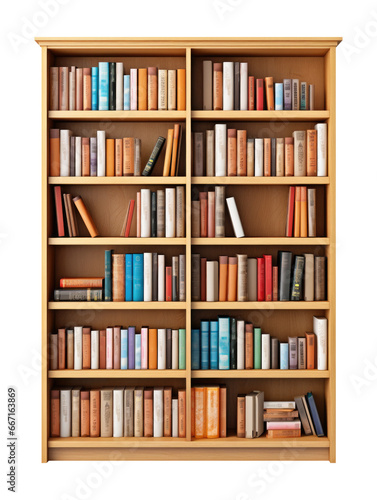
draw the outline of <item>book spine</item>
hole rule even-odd
[[[69,109],[69,67],[59,67],[59,110],[66,111],[70,110]]]
[[[230,369],[230,322],[229,317],[219,317],[219,369]]]
[[[185,254],[181,254],[180,256],[179,254],[179,301],[184,302],[186,299],[186,258]]]
[[[134,435],[134,388],[126,388],[124,391],[124,437],[133,437]]]
[[[114,335],[113,328],[109,327],[107,328],[106,329],[106,369],[113,369],[114,351]]]
[[[262,367],[262,337],[261,328],[257,327],[254,327],[254,369],[261,369]]]
[[[172,342],[172,329],[167,327],[166,332],[166,369],[172,369],[172,347],[173,349]]]
[[[179,369],[179,330],[173,328],[172,333],[172,369],[175,370]]]
[[[225,186],[215,186],[215,237],[225,237]]]
[[[92,102],[91,95],[91,68],[83,68],[83,110],[88,111],[86,110],[91,110],[91,100]]]
[[[247,301],[247,254],[237,254],[237,272],[238,270],[237,277],[237,301],[242,302]]]
[[[226,176],[226,157],[227,159],[226,150],[226,138],[227,134],[226,130],[226,124],[215,124],[215,176]]]
[[[226,198],[228,208],[230,215],[233,228],[236,238],[240,238],[245,236],[240,218],[237,207],[234,196],[230,198]]]
[[[171,437],[172,433],[172,417],[171,419],[172,411],[172,387],[164,387],[163,392],[163,437]]]
[[[130,110],[130,75],[124,75],[123,80],[123,110]]]
[[[148,67],[147,71],[148,73],[148,110],[158,110],[158,86],[157,71],[157,67]]]
[[[177,108],[176,87],[176,78],[177,80],[176,70],[168,70],[168,110],[176,110]]]
[[[223,62],[223,110],[233,110],[234,108],[234,62]]]
[[[158,329],[157,332],[157,369],[162,370],[166,369],[166,329]]]
[[[91,137],[89,138],[90,146],[90,176],[97,176],[97,138]]]
[[[158,255],[158,301],[165,301],[165,255]]]
[[[205,60],[203,63],[203,101],[202,110],[212,110],[213,108],[212,82],[213,70],[212,64],[214,64],[209,60]]]
[[[267,111],[268,110],[274,110],[274,88],[273,77],[265,77],[266,98]]]
[[[119,438],[123,437],[124,432],[123,431],[123,420],[124,422],[123,415],[124,411],[123,402],[123,389],[114,389],[113,392],[113,437],[117,437]]]
[[[121,360],[120,369],[128,369],[128,329],[121,329]]]
[[[175,231],[176,227],[175,218],[176,213],[175,206],[175,188],[166,188],[165,191],[166,208],[165,211],[165,237],[170,238],[175,237]]]
[[[109,62],[99,62],[99,92],[98,94],[99,110],[109,110]]]
[[[163,401],[163,388],[157,387],[159,388],[154,388],[153,393],[153,437],[163,437],[163,426],[164,428],[163,410],[164,406]]]
[[[143,286],[143,297],[144,301],[152,301],[152,253],[148,252],[144,253],[143,263],[144,267],[143,272],[144,281]]]
[[[279,110],[277,111],[283,110],[283,83],[275,83],[275,110]]]
[[[92,67],[91,70],[91,109],[94,110],[98,110],[99,106],[99,76],[98,67]]]
[[[200,369],[205,370],[209,370],[209,334],[210,336],[209,329],[209,320],[202,320],[200,324],[200,340],[201,344],[200,355],[201,364],[200,365]]]
[[[83,331],[83,327],[78,326],[74,328],[74,370],[82,370],[82,361],[83,363],[82,354],[82,343]]]
[[[271,361],[270,340],[270,334],[264,333],[266,334],[262,334],[261,339],[261,369],[270,369],[271,367]]]
[[[297,337],[288,337],[289,360],[289,369],[297,369],[298,367],[297,342]]]
[[[50,67],[50,78],[49,82],[50,86],[50,96],[49,109],[52,111],[59,110],[59,68],[57,67]]]
[[[134,68],[130,68],[130,109],[134,111],[138,109],[138,70]]]
[[[72,421],[71,417],[72,407],[72,402],[71,397],[72,399],[71,389],[61,389],[60,392],[60,437],[71,437],[72,433]]]
[[[325,123],[315,124],[314,128],[317,132],[317,176],[327,176],[327,124]]]
[[[212,369],[218,369],[218,358],[219,352],[218,348],[219,338],[218,325],[218,321],[210,321],[210,344],[209,348],[210,352],[210,364],[209,368]]]
[[[151,237],[151,190],[147,188],[143,188],[145,189],[141,189],[141,237]]]
[[[205,155],[206,165],[206,176],[215,176],[215,130],[206,130],[206,151]]]
[[[158,72],[158,109],[161,110],[167,110],[167,70],[165,69],[159,69]]]
[[[244,111],[248,110],[248,63],[246,62],[241,62],[240,65],[240,111]]]
[[[144,269],[144,254],[133,254],[133,301],[143,301],[144,293],[143,287],[144,283],[143,271]]]
[[[154,147],[147,163],[142,173],[143,176],[147,176],[151,174],[154,167],[157,161],[163,147],[165,143],[165,138],[161,136],[159,136]]]
[[[237,130],[237,176],[246,176],[247,172],[247,130]]]
[[[157,237],[165,237],[165,194],[164,190],[158,190],[157,193]]]
[[[141,369],[141,337],[140,333],[135,333],[135,369]]]
[[[245,324],[244,320],[238,320],[237,323],[237,369],[241,369],[241,370],[245,369],[245,352],[244,348],[245,344]]]
[[[199,370],[200,368],[200,350],[201,346],[200,335],[200,329],[192,329],[191,332],[191,366],[192,370]]]
[[[223,110],[223,63],[213,63],[213,110]]]
[[[316,336],[317,342],[317,366],[318,370],[327,370],[327,335],[328,337],[327,328],[327,318],[314,316],[313,319],[313,331]]]
[[[106,176],[106,135],[105,131],[99,131],[101,130],[97,131],[97,138],[96,142],[97,146],[97,176],[101,177]]]
[[[109,65],[109,109],[111,110],[115,110],[116,108],[116,63],[114,62],[110,62]]]
[[[186,108],[186,70],[184,69],[177,69],[177,110],[185,110]]]
[[[187,369],[186,368],[186,330],[180,327],[179,332],[179,354],[178,369],[183,370]]]
[[[135,336],[136,332],[135,331],[135,327],[131,326],[128,329],[128,369],[135,369]]]

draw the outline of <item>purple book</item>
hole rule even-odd
[[[297,352],[298,348],[298,342],[297,337],[288,337],[289,357],[289,369],[298,369],[298,356]]]
[[[135,327],[131,326],[128,329],[128,369],[135,369]]]
[[[75,137],[71,135],[70,140],[70,176],[75,176]]]
[[[97,140],[94,136],[94,138],[90,137],[90,175],[93,176],[97,176]]]

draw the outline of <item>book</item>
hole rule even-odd
[[[234,232],[236,237],[238,238],[243,237],[245,236],[240,218],[237,207],[236,202],[234,197],[229,197],[231,198],[226,198],[226,200]]]
[[[147,163],[142,173],[143,176],[150,176],[161,152],[166,140],[163,136],[159,136],[154,147]]]
[[[327,339],[328,335],[327,330],[328,326],[328,321],[326,317],[313,316],[313,331],[316,337],[317,353],[317,370],[327,370],[327,345],[328,341]]]
[[[88,230],[91,237],[95,237],[99,235],[99,233],[91,216],[84,202],[81,197],[82,196],[76,196],[72,199],[84,223]]]

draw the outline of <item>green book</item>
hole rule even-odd
[[[179,329],[179,357],[178,368],[181,369],[186,369],[186,330],[182,328],[183,329]]]
[[[261,328],[257,327],[254,327],[254,369],[261,369],[261,341],[262,335]]]

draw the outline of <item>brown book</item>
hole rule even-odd
[[[83,68],[76,68],[76,110],[83,110]]]
[[[164,403],[163,412],[164,417],[163,434],[164,437],[171,437],[172,431],[172,422],[171,418],[172,412],[172,387],[164,387],[163,392]]]
[[[75,203],[76,207],[82,218],[84,223],[87,228],[89,232],[91,237],[95,237],[99,235],[99,233],[90,214],[81,197],[82,196],[75,196],[77,197],[73,198],[73,202]]]
[[[263,139],[264,151],[263,155],[264,163],[264,176],[271,176],[271,138],[265,138]]]
[[[91,68],[83,68],[83,110],[91,110],[92,103],[91,102]]]
[[[314,301],[321,301],[326,300],[326,256],[315,256],[315,286]]]
[[[65,212],[66,220],[68,229],[68,233],[69,237],[72,237],[72,227],[71,218],[69,212],[67,201],[67,194],[64,193],[63,195],[63,199]]]
[[[144,389],[141,387],[136,387],[134,390],[134,437],[143,437],[143,431],[144,427],[143,422],[143,400],[144,402],[143,393]]]
[[[87,137],[82,137],[82,176],[90,176],[90,139]]]
[[[245,369],[253,369],[254,354],[253,345],[253,324],[249,323],[245,323]]]
[[[295,190],[295,197],[294,218],[294,237],[300,237],[301,219],[301,187],[296,185]]]
[[[144,437],[152,437],[153,435],[153,388],[145,388],[144,391]]]
[[[192,254],[191,261],[192,259],[192,265],[191,263],[192,271],[191,275],[192,285],[191,287],[192,291],[192,301],[199,301],[201,296],[201,280],[200,276],[201,266],[200,254]]]
[[[314,130],[307,130],[306,133],[307,142],[306,151],[307,152],[306,167],[307,168],[306,173],[307,176],[317,176],[317,130],[313,129]]]
[[[51,390],[50,397],[50,437],[60,437],[60,390]]]
[[[191,387],[191,437],[195,437],[195,413],[195,388],[193,387]]]
[[[202,110],[213,110],[213,97],[212,92],[213,84],[212,86],[213,74],[213,62],[210,60],[203,60],[203,99]]]
[[[273,277],[272,275],[273,281],[273,292],[272,299],[273,301],[277,301],[278,299],[278,266],[273,266],[272,270],[273,272]]]
[[[148,344],[148,365],[149,369],[157,369],[157,329],[151,328],[149,329]]]
[[[274,88],[273,77],[265,77],[266,97],[267,110],[273,110],[275,109],[274,102]]]
[[[255,108],[255,77],[253,76],[249,76],[248,79],[248,110],[254,110]]]
[[[148,67],[148,110],[157,110],[158,108],[158,90],[157,71],[157,67]]]
[[[123,140],[121,139],[115,139],[115,176],[123,176]]]
[[[289,438],[300,437],[301,435],[301,429],[269,429],[267,432],[266,437],[269,438]]]
[[[289,412],[282,412],[276,409],[275,410],[274,412],[264,412],[263,419],[265,421],[274,421],[279,420],[286,421],[290,421],[294,419],[299,417],[298,410],[293,410]]]
[[[226,401],[227,391],[226,386],[220,386],[220,433],[218,437],[223,438],[227,436],[227,422]]]
[[[50,67],[50,78],[49,82],[50,94],[50,100],[49,107],[50,111],[59,110],[59,68],[57,67]]]
[[[171,162],[172,157],[173,141],[174,129],[168,129],[168,135],[166,144],[165,157],[163,171],[163,176],[169,176],[170,174]]]
[[[120,235],[122,237],[129,236],[129,234],[126,234],[127,226],[130,228],[132,221],[133,212],[134,208],[134,200],[129,200],[129,201],[125,218],[123,223],[122,228]],[[129,221],[129,218],[131,218],[131,221]]]
[[[227,132],[227,176],[236,176],[237,174],[237,129],[228,129]]]
[[[100,391],[96,389],[91,389],[90,392],[90,437],[100,437]]]
[[[294,147],[293,138],[291,137],[287,137],[284,139],[285,143],[285,176],[293,176],[294,174]]]
[[[82,356],[82,369],[86,370],[91,368],[91,331],[90,327],[83,327],[82,347],[83,351]]]
[[[246,176],[247,172],[247,130],[237,130],[237,176]]]
[[[222,301],[227,301],[228,283],[228,257],[226,256],[219,256],[219,301],[224,302]]]
[[[114,176],[115,174],[115,139],[106,139],[106,176]]]
[[[206,130],[206,149],[205,153],[206,163],[206,171],[205,175],[208,176],[214,176],[215,174],[215,139],[214,130]]]
[[[90,391],[81,391],[81,398],[80,403],[81,407],[80,409],[81,431],[80,433],[81,437],[90,437]]]
[[[99,369],[106,369],[106,330],[100,330],[99,349]]]
[[[68,111],[69,109],[69,67],[59,67],[59,110],[64,111]]]
[[[133,137],[125,137],[123,140],[123,176],[134,176],[134,146],[135,142]]]
[[[210,239],[215,237],[215,192],[213,191],[209,191],[208,194],[208,213],[207,217],[208,223],[208,230],[207,235]]]
[[[315,363],[316,355],[315,357],[316,352],[315,339],[315,334],[313,333],[307,333],[306,331],[305,335],[306,341],[306,355],[307,369],[315,369]]]
[[[223,67],[222,63],[214,63],[213,66],[213,110],[223,110]]]
[[[49,176],[60,176],[60,133],[59,129],[50,129],[50,133],[49,156]]]
[[[72,65],[69,71],[69,110],[75,110],[76,108],[76,67]]]
[[[110,388],[102,388],[100,391],[100,437],[112,437],[113,433],[113,390]]]
[[[180,124],[174,124],[173,142],[171,167],[170,176],[174,176],[177,175],[179,163],[180,149],[180,145],[182,133],[182,130]]]
[[[284,138],[276,138],[276,176],[284,176]]]
[[[206,410],[205,412],[206,406],[206,392],[205,387],[195,387],[195,438],[199,439],[206,437]]]
[[[194,162],[193,169],[193,176],[203,176],[204,174],[204,132],[194,132],[193,136],[194,138],[193,142],[194,144],[194,151],[193,158]]]
[[[116,369],[120,369],[121,359],[121,327],[119,326],[114,326],[114,332],[113,359],[113,368]]]
[[[191,236],[192,238],[196,238],[200,237],[200,201],[198,200],[193,200],[191,203],[191,221],[192,225],[191,230]]]
[[[206,192],[201,192],[199,193],[200,205],[200,236],[203,237],[207,237],[208,235],[208,193]]]
[[[113,274],[112,287],[112,296],[114,302],[120,302],[125,300],[125,258],[124,254],[112,254],[112,270]]]
[[[176,237],[183,238],[185,234],[185,186],[176,186]]]
[[[61,370],[66,368],[66,332],[64,328],[60,328],[59,330],[58,328],[58,369]]]
[[[49,370],[57,370],[58,368],[59,351],[58,346],[58,334],[54,333],[50,333],[49,338],[49,349],[48,353],[49,365]]]
[[[300,222],[301,220],[300,227],[300,236],[303,237],[307,237],[308,220],[307,199],[307,187],[305,186],[301,186],[300,199]]]
[[[205,258],[201,258],[200,261],[200,300],[202,301],[206,301],[206,269],[207,259]]]
[[[138,110],[144,110],[144,111],[148,109],[148,72],[147,68],[139,68],[138,71]]]
[[[184,69],[177,69],[177,110],[185,110],[186,108],[186,70]]]
[[[66,341],[66,345],[67,361],[66,365],[69,370],[73,369],[74,367],[74,337],[73,330],[67,330]]]
[[[236,301],[237,299],[237,282],[238,264],[237,266],[238,261],[237,257],[229,257],[228,262],[228,301]]]
[[[76,216],[77,212],[74,207],[72,196],[69,192],[66,196],[66,199],[69,216],[70,221],[71,225],[72,236],[75,237],[79,236],[77,222],[77,218]]]
[[[245,438],[245,395],[238,395],[237,398],[237,437],[240,438]]]

